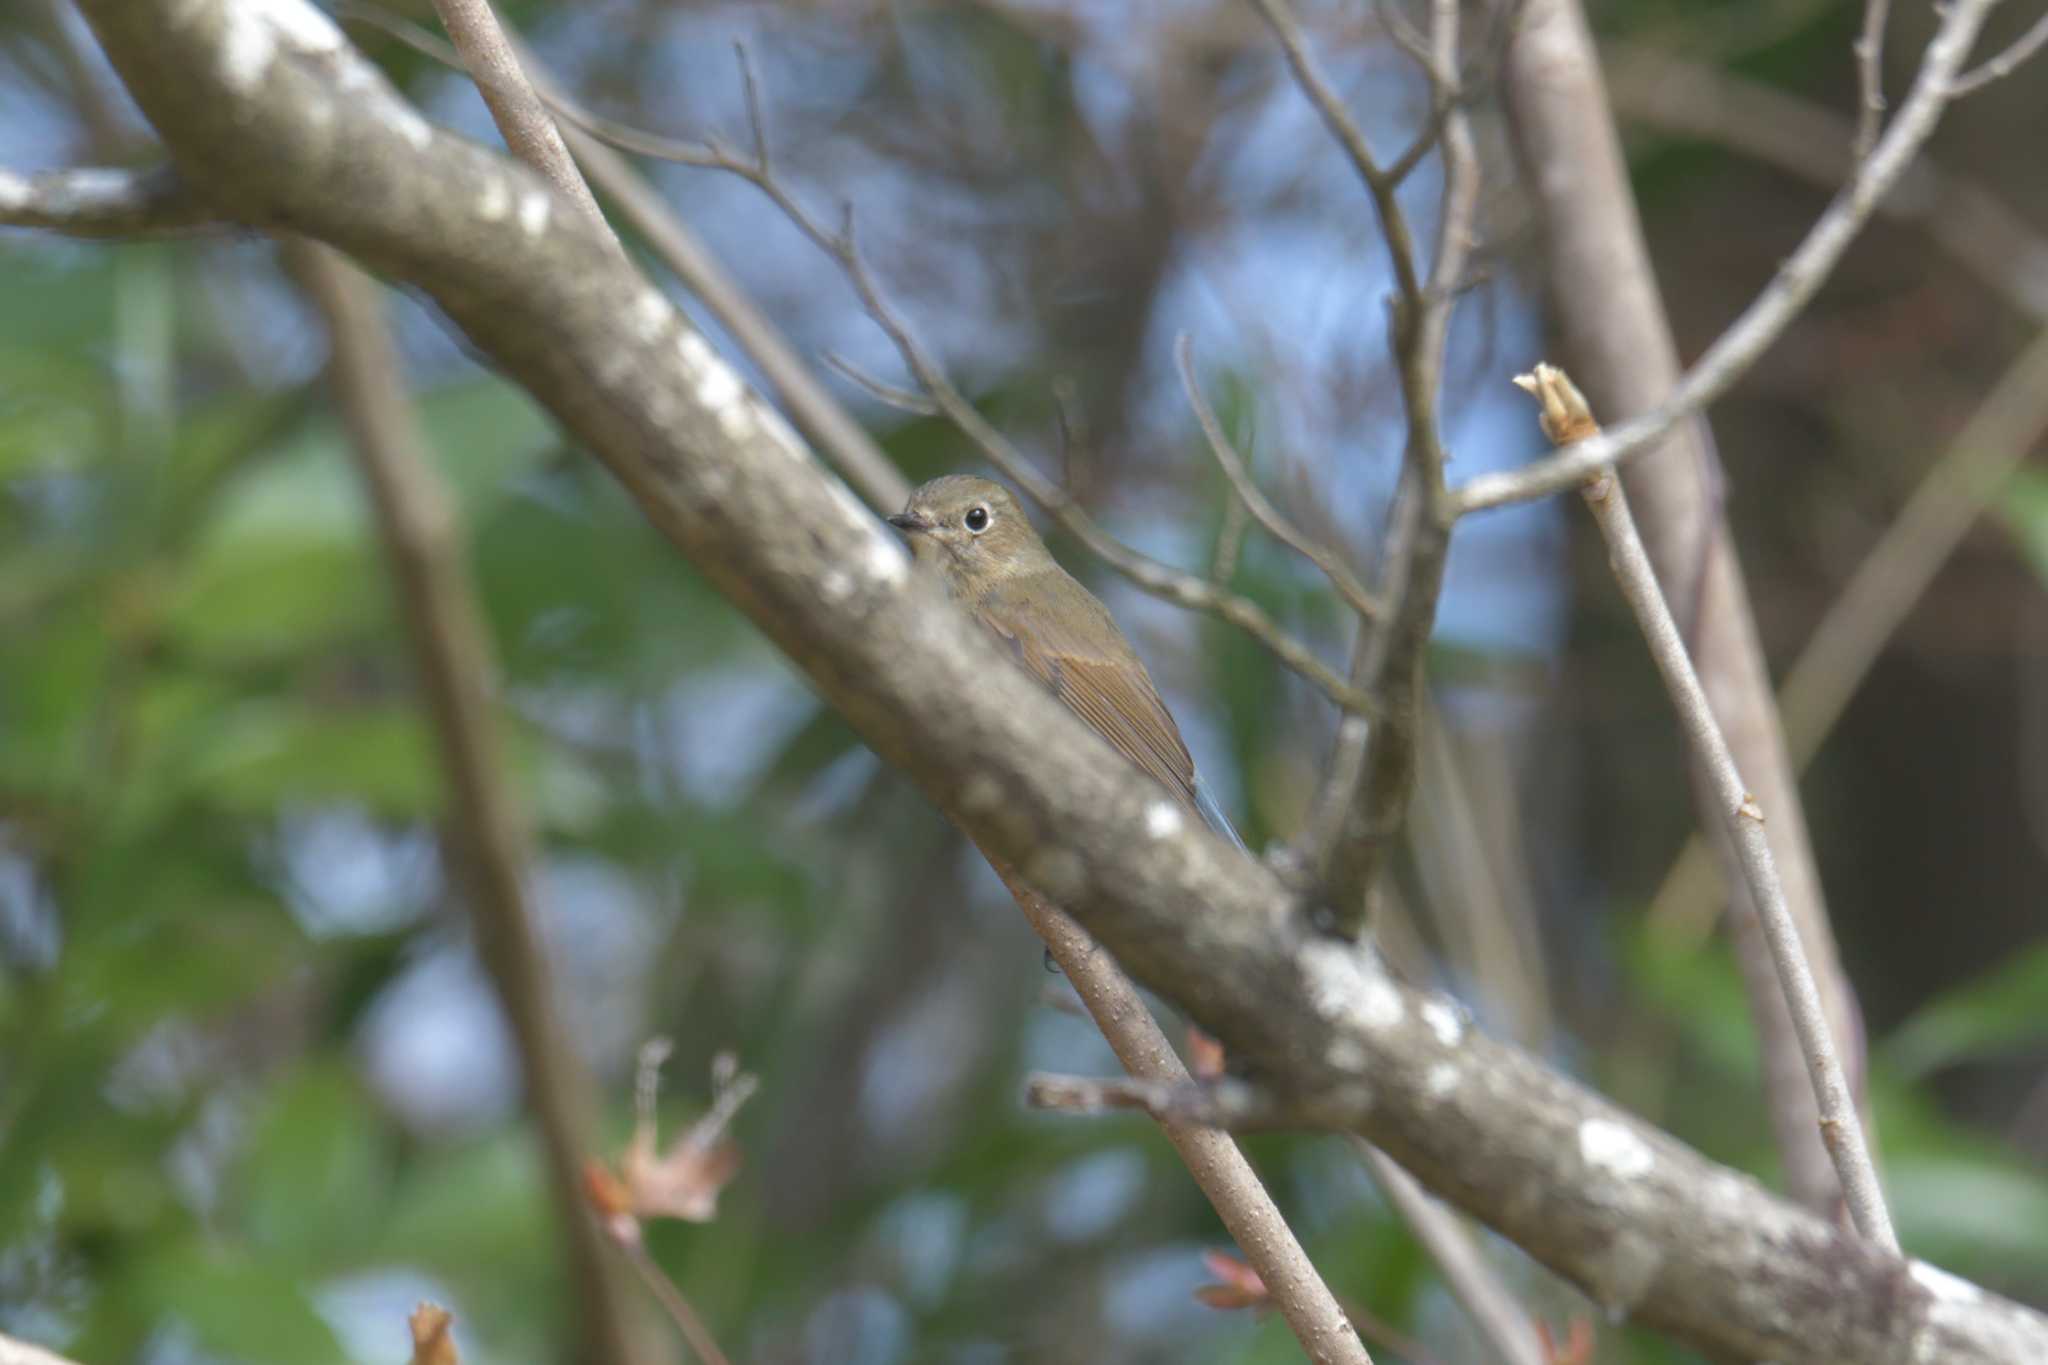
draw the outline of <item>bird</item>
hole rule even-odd
[[[1180,731],[1141,660],[1105,605],[1056,561],[1008,487],[987,478],[958,474],[938,477],[912,491],[903,511],[886,519],[905,535],[918,567],[937,573],[954,599],[1055,696],[1180,804],[1243,849],[1243,844],[1202,780]]]

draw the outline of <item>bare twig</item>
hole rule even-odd
[[[1764,827],[1765,814],[1745,787],[1638,534],[1621,483],[1604,472],[1584,489],[1584,498],[1604,534],[1622,591],[1639,621],[1659,671],[1676,706],[1693,761],[1710,782],[1733,841],[1797,1030],[1819,1109],[1822,1138],[1834,1161],[1856,1226],[1867,1238],[1896,1253],[1898,1245],[1818,988],[1785,897]],[[1543,430],[1557,444],[1597,437],[1598,428],[1583,398],[1559,369],[1543,364],[1515,381],[1541,402]]]
[[[503,216],[449,215],[444,206],[541,186],[537,176],[462,139],[417,128],[415,111],[302,0],[80,0],[105,51],[188,175],[240,222],[292,221],[347,243],[377,268],[433,297],[473,342],[613,470],[656,527],[772,640],[865,739],[989,847],[1029,868],[1135,977],[1162,991],[1276,1085],[1304,1123],[1360,1132],[1451,1201],[1482,1216],[1604,1304],[1718,1357],[1811,1365],[1920,1356],[1953,1365],[2028,1365],[2048,1357],[2048,1318],[1921,1262],[1902,1264],[1635,1119],[1533,1058],[1473,1030],[1354,950],[1303,932],[1278,878],[1200,829],[1158,821],[1158,790],[1029,678],[989,668],[965,621],[908,569],[903,552],[816,467],[786,424],[764,418],[761,400],[604,243],[568,214],[538,234]],[[254,83],[219,55],[254,29],[279,56]]]
[[[1458,512],[1464,513],[1545,496],[1579,485],[1592,474],[1648,449],[1678,422],[1694,414],[1725,392],[1784,331],[1822,284],[1877,205],[1904,172],[1952,97],[1952,81],[1996,0],[1954,0],[1926,50],[1911,92],[1869,156],[1858,162],[1850,180],[1761,293],[1703,354],[1656,410],[1514,472],[1474,476],[1453,493]]]
[[[538,170],[559,195],[603,234],[612,236],[610,227],[570,154],[559,129],[524,72],[519,57],[488,0],[434,0],[435,8],[513,156]]]
[[[1703,62],[1682,59],[1637,43],[1615,45],[1609,84],[1615,108],[1623,117],[1674,133],[1717,142],[1833,191],[1853,166],[1848,151],[1854,124],[1833,110],[1779,88]],[[1994,297],[2048,324],[2048,242],[1991,187],[1922,157],[1906,170],[1877,210],[1886,217],[1918,228],[1952,259],[1983,281]]]
[[[1968,532],[2048,428],[2048,332],[2041,333],[2016,359],[1924,476],[1903,508],[1862,560],[1792,664],[1779,691],[1779,706],[1793,763],[1800,771],[1810,764],[1879,655]],[[1717,908],[1705,849],[1695,836],[1665,877],[1647,915],[1649,922],[1664,931],[1696,936],[1710,928]]]
[[[1133,1079],[1108,1079],[1039,1072],[1027,1076],[1024,1089],[1025,1103],[1034,1108],[1078,1114],[1093,1114],[1137,1110],[1164,1122],[1175,1122],[1230,1131],[1244,1131],[1268,1123],[1275,1109],[1259,1092],[1227,1076],[1212,1082],[1167,1082]]]
[[[1422,282],[1413,236],[1396,193],[1399,181],[1380,165],[1362,132],[1309,49],[1305,35],[1286,0],[1250,0],[1274,33],[1296,82],[1358,174],[1371,197],[1385,237],[1402,303],[1410,310],[1419,310],[1422,303]],[[1452,76],[1432,66],[1433,55],[1419,49],[1419,38],[1404,37],[1405,21],[1387,5],[1380,9],[1390,31],[1433,76]]]
[[[1548,290],[1561,344],[1598,402],[1618,416],[1651,412],[1665,402],[1681,377],[1678,353],[1648,254],[1598,57],[1579,0],[1528,0],[1528,12],[1506,59],[1504,92],[1532,189],[1542,208]],[[1688,604],[1687,628],[1707,689],[1748,781],[1774,815],[1769,828],[1783,883],[1823,989],[1836,1037],[1855,1044],[1861,1037],[1856,1001],[1843,973],[1792,769],[1785,751],[1749,595],[1724,514],[1718,463],[1704,419],[1676,425],[1648,457],[1623,472],[1646,544],[1677,601]],[[1833,1213],[1840,1200],[1839,1182],[1819,1136],[1812,1089],[1770,954],[1757,930],[1732,841],[1712,839],[1722,881],[1737,902],[1733,940],[1759,1045],[1765,1098],[1787,1190],[1809,1207]],[[1703,777],[1691,781],[1701,829],[1718,834],[1723,826]],[[1834,145],[1844,159],[1851,135],[1845,123]]]
[[[1859,161],[1870,154],[1880,133],[1886,102],[1883,90],[1882,61],[1889,0],[1864,0],[1863,18],[1859,34],[1852,46],[1857,69],[1860,95],[1855,137],[1852,144],[1852,156]]]
[[[1355,938],[1367,922],[1384,863],[1405,820],[1415,781],[1417,727],[1424,686],[1422,665],[1439,598],[1451,517],[1438,412],[1447,324],[1468,254],[1478,187],[1477,165],[1467,118],[1457,103],[1460,13],[1455,0],[1432,0],[1429,45],[1421,60],[1435,107],[1445,111],[1439,140],[1445,167],[1440,218],[1427,284],[1418,285],[1414,245],[1389,182],[1319,71],[1284,0],[1254,0],[1279,40],[1301,87],[1352,160],[1373,198],[1396,266],[1397,292],[1390,329],[1407,422],[1403,466],[1382,543],[1376,589],[1386,619],[1362,624],[1351,663],[1351,685],[1381,702],[1379,723],[1340,722],[1322,786],[1292,860],[1335,932]]]
[[[1310,1360],[1370,1365],[1370,1358],[1347,1315],[1320,1276],[1249,1162],[1229,1134],[1180,1116],[1167,1104],[1150,1111],[1246,1258],[1260,1276]],[[1016,875],[1005,862],[989,859],[1130,1075],[1134,1094],[1187,1096],[1201,1093],[1130,981],[1084,929]]]
[[[2010,74],[2048,44],[2048,12],[2044,12],[2012,45],[1977,67],[1956,77],[1950,87],[1951,98],[1962,98]]]
[[[1407,1171],[1361,1138],[1352,1137],[1352,1143],[1392,1205],[1439,1268],[1452,1293],[1508,1365],[1547,1365],[1546,1355],[1532,1319],[1483,1258],[1467,1230],[1449,1210],[1427,1193]]]
[[[694,142],[656,136],[566,107],[558,111],[594,136],[628,151],[738,176],[762,191],[790,222],[839,266],[869,315],[886,334],[930,401],[989,461],[1108,566],[1142,590],[1189,610],[1212,614],[1252,636],[1290,670],[1310,682],[1344,710],[1363,714],[1377,709],[1369,695],[1350,685],[1301,641],[1283,629],[1259,605],[1204,578],[1142,555],[1107,533],[1065,490],[1039,473],[1023,455],[953,384],[943,368],[880,288],[857,244],[850,207],[835,227],[814,216],[781,180],[768,153],[765,130],[753,130],[754,159],[741,159],[718,141]]]
[[[567,1241],[585,1332],[598,1358],[623,1364],[639,1358],[619,1284],[606,1263],[601,1234],[585,1210],[580,1173],[595,1121],[592,1089],[558,1025],[546,958],[536,932],[528,891],[529,839],[500,750],[486,639],[467,577],[456,511],[428,464],[424,443],[406,401],[397,359],[367,279],[326,247],[295,241],[287,243],[294,268],[329,323],[333,382],[379,529],[412,645],[450,794],[453,864],[464,872],[479,950],[512,1028],[541,1139],[554,1203]]]
[[[782,401],[796,427],[856,486],[874,510],[886,513],[901,509],[910,486],[866,431],[824,387],[768,317],[732,279],[693,232],[617,151],[578,125],[595,117],[578,108],[515,35],[508,34],[537,93],[568,125],[561,130],[581,166],[627,224],[711,314],[755,364]],[[431,34],[372,5],[346,0],[336,8],[346,18],[368,24],[444,64],[462,66],[459,54]]]
[[[1239,452],[1235,449],[1200,389],[1193,367],[1189,337],[1182,332],[1175,341],[1175,358],[1185,393],[1216,461],[1241,505],[1269,534],[1314,564],[1326,577],[1342,599],[1362,617],[1376,617],[1382,614],[1382,605],[1371,598],[1341,557],[1294,526],[1264,495],[1253,480]]]
[[[224,228],[225,224],[168,166],[140,172],[114,168],[89,167],[22,175],[0,169],[0,226],[37,228],[81,238],[118,238],[184,234]]]
[[[640,1240],[622,1240],[618,1242],[624,1256],[703,1365],[730,1365],[729,1357],[725,1356],[699,1314],[681,1290],[654,1260]]]

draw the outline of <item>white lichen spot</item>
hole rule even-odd
[[[1911,1265],[1910,1273],[1913,1280],[1939,1302],[1960,1305],[1976,1303],[1982,1299],[1983,1291],[1969,1282],[1924,1262],[1914,1261]]]
[[[877,534],[872,536],[866,559],[868,575],[872,582],[887,587],[898,586],[907,580],[909,563],[907,554],[902,547],[888,537]]]
[[[433,127],[415,109],[394,98],[379,103],[380,116],[400,137],[417,150],[428,150],[433,140]]]
[[[278,52],[278,26],[268,6],[235,6],[223,7],[225,26],[219,50],[220,75],[231,90],[243,95],[251,95],[261,86]]]
[[[30,184],[22,177],[0,169],[0,211],[14,212],[26,207],[32,200]]]
[[[826,603],[835,605],[846,601],[854,592],[855,584],[851,575],[845,569],[836,567],[827,571],[819,583],[819,595]]]
[[[1440,1044],[1446,1047],[1454,1047],[1461,1042],[1463,1034],[1463,1024],[1456,1009],[1449,1002],[1439,999],[1431,999],[1423,1005],[1420,1012],[1423,1021]]]
[[[1457,1090],[1461,1079],[1459,1068],[1449,1063],[1439,1063],[1430,1067],[1424,1077],[1424,1090],[1430,1099],[1443,1100]]]
[[[997,780],[985,773],[977,773],[969,778],[961,788],[959,799],[962,809],[969,812],[978,812],[992,810],[1000,806],[1004,800],[1002,787]]]
[[[726,439],[736,443],[753,441],[758,434],[753,412],[746,403],[729,403],[715,409],[720,430]]]
[[[631,309],[630,320],[636,336],[645,343],[652,344],[658,341],[669,324],[674,311],[666,297],[657,290],[650,288],[642,291]]]
[[[1634,1179],[1646,1174],[1655,1166],[1655,1156],[1647,1143],[1628,1125],[1609,1119],[1591,1118],[1581,1123],[1578,1134],[1581,1157],[1589,1167],[1622,1180]]]
[[[1332,1068],[1341,1072],[1359,1073],[1365,1069],[1368,1059],[1365,1049],[1353,1037],[1339,1034],[1330,1044],[1326,1059]]]
[[[298,51],[309,55],[340,51],[344,45],[343,34],[326,13],[304,0],[258,0],[253,8],[273,26],[286,43]]]
[[[1309,1003],[1321,1016],[1339,1026],[1378,1031],[1399,1025],[1406,1015],[1401,995],[1380,967],[1355,946],[1324,940],[1303,948],[1303,964],[1308,980]]]
[[[728,364],[707,349],[705,360],[696,377],[696,395],[701,404],[715,411],[738,405],[744,393],[744,387],[738,376]]]
[[[1039,851],[1027,861],[1024,871],[1026,882],[1056,904],[1081,898],[1086,888],[1086,868],[1081,858],[1070,849],[1055,847]]]
[[[1148,836],[1154,839],[1166,839],[1178,834],[1184,826],[1184,820],[1178,807],[1167,801],[1155,801],[1148,805],[1145,812],[1145,826]]]
[[[502,221],[509,215],[511,208],[511,198],[509,186],[501,177],[492,176],[484,183],[476,205],[476,212],[483,221],[495,223]]]
[[[517,212],[517,219],[520,229],[529,237],[539,237],[546,231],[551,220],[553,208],[551,195],[539,190],[526,190],[520,196]]]

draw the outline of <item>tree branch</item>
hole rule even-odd
[[[2044,13],[2022,36],[2006,49],[1975,68],[1957,77],[1951,85],[1951,98],[1961,98],[2007,76],[2048,45],[2048,13]]]
[[[1643,546],[1621,483],[1610,472],[1597,477],[1582,493],[1607,542],[1613,568],[1677,710],[1692,761],[1711,783],[1726,833],[1735,846],[1794,1023],[1819,1110],[1820,1132],[1837,1169],[1854,1223],[1865,1236],[1896,1252],[1898,1243],[1810,963],[1803,948],[1764,829],[1766,815],[1744,783]],[[1559,369],[1540,364],[1534,373],[1515,380],[1541,403],[1543,429],[1558,445],[1598,435],[1598,427],[1584,399]]]
[[[434,7],[513,156],[540,172],[560,196],[604,235],[613,233],[578,169],[552,116],[539,98],[522,67],[520,57],[499,22],[489,0],[434,0]]]
[[[1361,1138],[1352,1140],[1376,1182],[1442,1273],[1447,1286],[1507,1365],[1550,1365],[1530,1315],[1501,1282],[1456,1217],[1435,1200],[1405,1170]]]
[[[1623,118],[1671,133],[1718,143],[1832,191],[1854,165],[1848,151],[1854,124],[1836,112],[1772,85],[1703,63],[1670,56],[1633,42],[1606,49],[1611,61],[1609,86],[1615,110]],[[1959,265],[1976,276],[1999,301],[2013,305],[2038,322],[2048,323],[2048,241],[1992,189],[1968,176],[1954,174],[1922,156],[1909,167],[1877,209],[1882,216],[1917,228]]]
[[[1541,207],[1552,313],[1566,357],[1596,404],[1618,416],[1658,410],[1679,382],[1679,361],[1647,254],[1600,70],[1582,12],[1574,0],[1531,0],[1506,67],[1506,92],[1529,181]],[[1809,957],[1821,978],[1835,1037],[1854,1043],[1862,1036],[1853,994],[1842,974],[1791,766],[1787,760],[1746,586],[1722,512],[1719,471],[1703,421],[1673,427],[1653,457],[1626,468],[1623,474],[1661,580],[1680,604],[1714,710],[1759,801],[1774,814],[1767,831]],[[1841,1196],[1831,1162],[1818,1139],[1812,1089],[1768,951],[1756,930],[1738,858],[1701,773],[1692,780],[1700,828],[1711,835],[1723,882],[1738,907],[1732,934],[1762,1057],[1765,1097],[1789,1191],[1809,1207],[1833,1212]]]
[[[1384,532],[1376,588],[1385,619],[1362,622],[1351,664],[1351,685],[1381,703],[1376,725],[1348,716],[1339,725],[1318,797],[1293,855],[1297,878],[1339,933],[1354,938],[1364,930],[1386,861],[1405,822],[1415,783],[1425,655],[1439,600],[1453,514],[1446,490],[1438,408],[1449,316],[1468,254],[1479,178],[1468,120],[1458,102],[1460,10],[1455,0],[1432,0],[1428,47],[1413,49],[1429,85],[1444,169],[1439,225],[1426,285],[1418,285],[1414,244],[1394,193],[1394,181],[1374,163],[1364,140],[1318,69],[1284,0],[1254,0],[1279,40],[1298,83],[1348,154],[1373,197],[1395,266],[1398,293],[1391,310],[1391,340],[1407,421],[1402,470]]]
[[[868,433],[825,388],[772,321],[738,287],[703,242],[620,153],[578,125],[592,117],[574,103],[516,35],[507,35],[540,99],[563,120],[562,133],[584,172],[666,268],[700,301],[768,381],[799,431],[849,479],[878,513],[900,510],[909,493],[909,484]],[[461,55],[429,33],[374,6],[345,0],[336,9],[345,19],[366,23],[444,64],[461,67]]]
[[[1483,1218],[1606,1305],[1720,1355],[1811,1365],[1853,1359],[1868,1365],[2029,1365],[2048,1356],[2048,1319],[1926,1266],[1901,1261],[1774,1197],[1512,1049],[1470,1030],[1451,1004],[1399,985],[1352,947],[1310,934],[1275,876],[1166,807],[1154,786],[1018,669],[992,670],[970,623],[909,569],[901,548],[810,460],[794,435],[653,289],[575,218],[521,210],[549,193],[537,177],[468,142],[430,129],[300,0],[83,0],[103,46],[188,174],[243,221],[312,229],[432,295],[473,340],[615,472],[661,531],[780,646],[872,746],[977,838],[1055,900],[1140,980],[1177,1003],[1268,1081],[1298,1121],[1360,1133],[1449,1200]]]
[[[1858,163],[1848,183],[1759,295],[1698,360],[1656,409],[1516,471],[1476,476],[1454,491],[1458,511],[1466,513],[1544,496],[1578,486],[1591,475],[1651,448],[1679,422],[1701,410],[1729,389],[1779,336],[1822,284],[1878,204],[1904,172],[1953,97],[1953,80],[1996,0],[1957,0],[1947,8],[1923,58],[1913,89],[1869,156]],[[1520,47],[1527,43],[1530,24],[1525,24]]]
[[[1193,1098],[1202,1095],[1140,996],[1115,962],[1075,921],[1030,887],[996,854],[989,859],[1134,1081],[1123,1083],[1137,1108],[1148,1108],[1136,1095],[1146,1094],[1163,1102],[1149,1110],[1244,1255],[1263,1280],[1306,1355],[1313,1361],[1370,1365],[1370,1359],[1347,1315],[1314,1267],[1257,1174],[1230,1135],[1211,1125],[1221,1112],[1180,1112],[1164,1099],[1170,1094]],[[1115,1093],[1115,1082],[1101,1092]]]
[[[537,938],[528,890],[529,837],[499,750],[488,646],[464,565],[464,546],[453,504],[433,473],[370,282],[328,248],[300,241],[286,244],[291,265],[329,324],[336,395],[385,548],[440,751],[454,828],[449,851],[465,880],[478,946],[518,1045],[527,1096],[539,1128],[551,1193],[569,1252],[586,1339],[598,1360],[624,1365],[636,1359],[628,1307],[582,1196],[582,1170],[595,1130],[595,1093],[559,1029],[544,949]]]
[[[0,169],[0,226],[37,228],[80,238],[116,238],[189,234],[222,226],[218,212],[198,198],[169,167],[140,172],[114,168],[75,168],[24,176]]]

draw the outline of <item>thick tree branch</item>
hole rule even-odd
[[[1140,979],[1180,1005],[1274,1086],[1298,1120],[1365,1135],[1438,1193],[1490,1223],[1606,1305],[1722,1355],[1780,1361],[2029,1365],[2048,1356],[2048,1319],[1839,1232],[1467,1025],[1452,1005],[1401,986],[1351,946],[1310,934],[1275,876],[1167,807],[1154,786],[1019,670],[993,670],[969,623],[909,570],[902,552],[668,304],[525,170],[423,123],[309,6],[287,0],[84,0],[103,45],[188,174],[245,222],[315,231],[432,294],[471,337],[616,473],[660,529],[788,655],[873,746],[994,852],[1054,899]]]
[[[698,299],[762,373],[799,430],[856,487],[877,512],[900,511],[911,487],[858,421],[829,393],[775,325],[733,280],[703,242],[621,154],[580,126],[592,117],[578,107],[515,34],[507,35],[541,101],[562,118],[561,132],[587,177],[666,268]],[[460,54],[433,35],[372,5],[343,1],[336,9],[344,18],[369,24],[423,53],[453,67],[462,65]]]
[[[595,1093],[561,1030],[529,896],[530,842],[499,747],[488,647],[465,567],[465,549],[451,499],[432,472],[371,283],[328,248],[299,240],[286,245],[293,268],[329,324],[333,384],[384,545],[439,746],[452,814],[451,863],[462,872],[480,952],[517,1043],[527,1096],[536,1120],[556,1211],[569,1252],[585,1338],[594,1359],[620,1365],[636,1360],[627,1302],[583,1198],[582,1165],[594,1148]]]
[[[76,1362],[40,1347],[0,1334],[0,1365],[76,1365]]]

